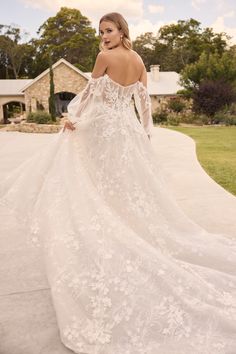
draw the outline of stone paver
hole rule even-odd
[[[8,232],[0,235],[0,342],[0,354],[68,354],[72,352],[61,344],[57,325],[56,317],[44,268],[42,256],[39,250],[35,248],[29,251],[24,239],[18,237],[19,230],[12,230],[9,222]],[[236,235],[235,211],[236,207],[236,198],[221,187],[208,176],[201,167],[196,158],[194,141],[185,135],[165,128],[157,127],[154,131],[152,142],[159,165],[163,172],[169,192],[173,194],[184,211],[196,222],[211,232],[222,233],[226,235]],[[11,170],[47,144],[52,138],[54,134],[30,134],[15,132],[0,132],[0,179],[4,178]],[[4,219],[0,222],[4,227]]]

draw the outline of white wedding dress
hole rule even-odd
[[[236,239],[222,235],[209,233],[187,217],[167,190],[157,159],[147,134],[152,135],[152,124],[150,98],[146,89],[140,81],[126,87],[118,84],[106,74],[96,79],[91,78],[83,91],[72,100],[68,107],[71,121],[76,122],[75,130],[60,131],[47,147],[23,163],[0,183],[1,209],[22,232],[28,233],[27,240],[43,251],[46,271],[57,318],[61,341],[75,353],[104,354],[236,354]],[[141,125],[136,115],[132,98],[133,96],[141,119]]]

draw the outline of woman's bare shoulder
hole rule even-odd
[[[97,54],[97,58],[102,59],[108,58],[109,56],[109,51],[102,50]]]
[[[139,60],[142,64],[144,64],[143,61],[142,57],[135,51],[132,49],[131,52],[132,52],[135,57],[136,55],[137,60],[138,58]]]
[[[97,56],[97,59],[100,61],[106,62],[107,64],[112,63],[115,58],[117,57],[117,52],[116,54],[114,50],[103,50],[99,52]]]

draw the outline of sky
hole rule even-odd
[[[61,6],[79,9],[84,16],[88,17],[91,22],[92,27],[96,29],[98,35],[98,25],[100,17],[106,13],[115,11],[121,13],[125,18],[129,25],[131,39],[133,40],[139,35],[146,32],[152,32],[156,34],[161,26],[166,24],[175,23],[179,20],[186,20],[192,18],[198,20],[201,24],[202,28],[208,27],[212,27],[215,32],[225,32],[232,37],[230,44],[236,44],[236,0],[171,0],[160,1],[150,0],[99,0],[101,1],[91,0],[8,0],[6,1],[1,1],[0,24],[21,26],[22,30],[30,33],[24,37],[27,40],[33,37],[37,37],[37,30],[48,18],[55,15]]]

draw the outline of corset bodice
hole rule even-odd
[[[105,74],[102,79],[104,85],[103,88],[104,88],[103,93],[103,102],[105,106],[115,112],[123,111],[128,109],[131,106],[132,98],[137,82],[133,84],[126,86],[124,86],[116,82],[109,77],[109,75]]]

